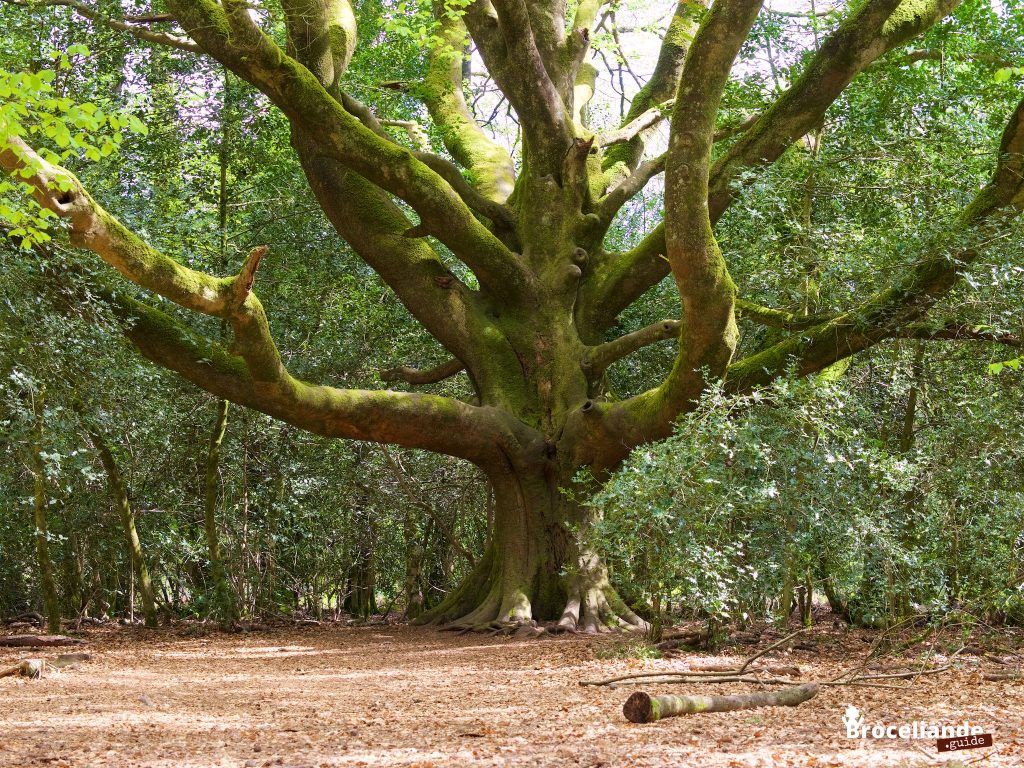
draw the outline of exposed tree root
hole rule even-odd
[[[554,621],[543,622],[534,618],[530,601],[522,591],[515,591],[511,594],[492,592],[483,603],[465,615],[453,621],[446,621],[444,611],[422,623],[434,623],[442,630],[528,637],[550,634],[568,633],[597,634],[619,631],[646,632],[649,625],[625,605],[610,586],[594,586],[584,590],[573,590],[560,618]]]
[[[618,630],[644,632],[648,631],[649,625],[626,605],[608,583],[606,579],[600,579],[584,585],[574,585],[562,615],[555,626],[561,631],[578,632],[593,634]]]
[[[546,634],[601,634],[621,631],[638,632],[648,631],[648,624],[627,607],[610,588],[604,590],[597,588],[588,591],[585,597],[579,594],[572,595],[559,620],[543,622],[533,618],[529,601],[520,592],[513,599],[494,597],[490,598],[474,610],[459,619],[445,622],[435,617],[430,622],[443,631],[470,632],[521,637],[534,637]]]
[[[619,631],[647,631],[650,626],[626,605],[609,583],[605,569],[596,558],[590,558],[582,564],[580,570],[557,585],[557,591],[566,596],[562,612],[552,614],[551,600],[543,601],[540,613],[535,611],[538,589],[532,589],[533,597],[520,585],[531,579],[505,574],[496,560],[493,550],[489,549],[462,585],[440,605],[424,613],[412,623],[431,625],[451,631],[512,635],[526,637],[567,632],[574,633],[595,634]]]

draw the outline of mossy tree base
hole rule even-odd
[[[559,592],[566,595],[557,610],[550,610],[550,603],[542,597],[532,599],[524,590],[503,588],[500,579],[479,581],[479,573],[474,572],[450,598],[435,608],[420,615],[413,623],[421,625],[433,625],[446,630],[459,630],[505,634],[579,633],[595,634],[619,631],[647,632],[649,625],[626,606],[605,576],[597,578],[582,578],[578,575],[562,577]]]
[[[439,625],[446,628],[482,631],[511,632],[529,627],[539,631],[596,633],[620,630],[647,631],[647,623],[630,610],[611,585],[606,568],[600,558],[579,540],[591,522],[587,510],[573,503],[538,472],[532,483],[526,474],[492,477],[496,495],[495,524],[490,545],[471,573],[445,601],[418,617],[415,623]]]

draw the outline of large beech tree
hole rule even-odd
[[[419,385],[466,374],[477,396],[470,402],[412,391],[338,389],[296,379],[286,369],[258,295],[260,259],[274,257],[264,246],[252,251],[238,275],[221,278],[184,267],[174,255],[159,252],[102,208],[70,172],[47,162],[19,137],[10,138],[0,157],[3,168],[26,177],[40,203],[66,220],[72,243],[95,253],[129,280],[189,310],[225,320],[233,332],[231,346],[220,346],[151,305],[116,297],[128,338],[145,356],[214,394],[322,435],[394,444],[448,454],[477,464],[493,485],[496,504],[490,545],[464,583],[425,618],[476,627],[538,620],[566,629],[644,626],[612,589],[600,559],[585,546],[588,511],[568,492],[584,467],[599,480],[636,446],[669,435],[678,416],[692,409],[711,380],[732,391],[746,391],[789,373],[810,375],[890,337],[947,333],[920,324],[925,313],[949,292],[986,239],[1000,234],[1024,203],[1024,102],[1008,117],[991,180],[949,226],[931,234],[930,252],[885,288],[832,315],[796,315],[739,298],[714,231],[744,178],[778,159],[791,144],[819,126],[829,107],[858,74],[953,11],[957,0],[865,0],[815,47],[801,73],[766,110],[729,132],[718,125],[720,101],[736,59],[761,9],[762,0],[691,0],[677,4],[652,74],[619,129],[596,134],[583,119],[597,71],[588,63],[590,37],[602,14],[601,0],[482,0],[434,5],[437,24],[424,80],[416,88],[445,146],[447,157],[391,139],[375,109],[346,93],[346,73],[356,41],[356,15],[350,0],[280,0],[284,24],[266,27],[243,0],[166,0],[169,14],[116,18],[82,1],[54,0],[93,20],[147,41],[210,57],[266,95],[290,123],[291,141],[313,194],[340,236],[374,269],[423,328],[451,353],[452,361],[431,371],[397,365],[385,377]],[[522,132],[521,154],[514,158],[475,121],[464,92],[463,69],[468,40],[514,111]],[[678,353],[670,373],[641,393],[619,401],[605,396],[608,366],[652,343],[678,337]],[[662,172],[665,186],[663,221],[630,251],[614,252],[603,245],[619,210]],[[617,338],[609,338],[617,316],[670,273],[679,291],[679,315]],[[738,316],[779,329],[768,347],[736,360]],[[655,159],[646,153],[655,125],[670,119],[668,151]],[[723,133],[733,133],[727,151],[714,151]],[[453,257],[468,271],[448,269]]]

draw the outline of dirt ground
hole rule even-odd
[[[970,656],[960,654],[964,667],[918,679],[906,688],[827,688],[800,707],[685,716],[645,725],[631,725],[622,717],[622,703],[636,687],[580,687],[581,680],[741,659],[753,653],[750,646],[736,646],[717,656],[695,654],[671,659],[622,658],[623,639],[560,637],[531,640],[460,636],[428,629],[387,626],[355,628],[322,626],[191,637],[179,630],[104,629],[87,632],[88,646],[68,649],[0,649],[0,669],[27,657],[54,658],[61,650],[90,651],[93,660],[37,680],[0,678],[0,765],[5,766],[591,766],[865,766],[926,766],[937,765],[1024,766],[1024,681],[986,682]],[[848,739],[841,719],[848,704],[858,707],[868,724],[922,721],[953,724],[968,720],[994,735],[994,748],[937,754],[935,740]],[[806,680],[831,678],[866,654],[867,643],[851,634],[842,644],[827,636],[815,638],[819,647],[772,654],[767,660],[800,665]],[[659,693],[740,693],[752,690],[748,684],[657,687]]]

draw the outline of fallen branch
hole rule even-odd
[[[796,706],[814,697],[819,691],[818,683],[811,683],[773,691],[731,696],[652,696],[644,692],[634,692],[623,705],[623,713],[630,722],[647,723],[674,716],[706,712],[722,712],[773,706]]]
[[[694,676],[683,673],[667,673],[655,676],[641,678],[644,685],[685,684],[699,684],[742,683],[761,685],[790,685],[801,682],[771,677],[762,677],[747,675]],[[620,687],[621,682],[615,682],[607,685],[612,688]]]
[[[747,670],[748,672],[757,673],[763,673],[784,676],[796,676],[802,673],[800,669],[797,665],[762,665]],[[737,671],[735,667],[723,664],[707,664],[688,671],[691,673],[696,673],[700,674],[709,673],[720,673],[735,674]]]
[[[39,678],[46,663],[41,659],[27,659],[22,661],[13,667],[0,671],[0,678],[11,676],[19,676],[28,677],[34,679]]]
[[[1017,680],[1024,679],[1024,673],[1017,671],[996,672],[990,673],[986,673],[982,675],[983,679],[987,681],[996,681]]]
[[[714,678],[719,682],[725,682],[717,678],[730,677],[735,681],[750,669],[751,664],[795,637],[807,631],[811,628],[803,628],[786,636],[759,652],[746,659],[740,667],[734,668],[719,667],[715,670],[700,670],[676,672],[654,672],[631,674],[598,681],[580,681],[581,686],[600,686],[611,685],[627,680],[669,677],[674,678],[679,678],[678,682],[687,682],[695,679],[708,680]],[[772,668],[768,667],[762,667],[749,671],[756,672],[771,672]],[[798,675],[799,670],[790,666],[786,672],[777,672],[773,674],[789,674],[789,670],[795,669]],[[757,682],[767,682],[758,679]],[[669,642],[675,641],[673,637]]]
[[[0,637],[0,646],[7,647],[46,647],[85,644],[85,640],[59,635],[15,635]]]
[[[642,680],[645,684],[656,683],[670,683],[704,682],[711,683],[736,682],[789,684],[789,681],[772,678],[764,678],[755,676],[761,672],[769,672],[768,668],[755,668],[748,671],[746,676],[736,670],[712,671],[681,671],[677,672],[667,671],[637,673],[596,681],[581,681],[580,686],[615,686],[619,683],[634,680]],[[790,672],[783,672],[784,676]]]
[[[786,643],[793,638],[810,630],[810,627],[805,627],[784,637],[761,651],[748,658],[740,668],[736,672],[744,672],[753,662]]]

